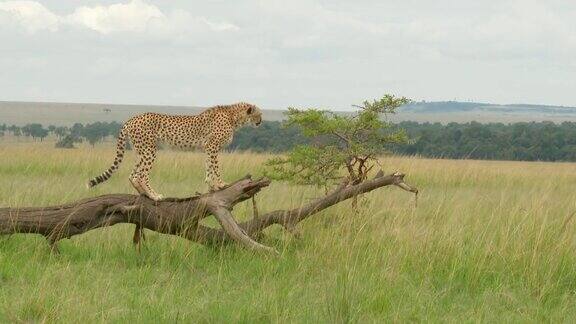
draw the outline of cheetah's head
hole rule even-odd
[[[262,113],[260,109],[255,105],[251,104],[246,104],[246,122],[250,122],[255,125],[258,126],[261,124],[262,120]]]

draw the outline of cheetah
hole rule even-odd
[[[126,140],[130,138],[139,159],[129,178],[130,182],[137,191],[155,201],[161,200],[162,196],[154,191],[149,182],[149,173],[156,158],[157,142],[163,141],[171,145],[182,148],[199,147],[207,154],[205,168],[205,181],[213,192],[226,186],[220,175],[218,153],[223,147],[231,142],[235,129],[245,124],[251,123],[257,126],[262,123],[262,114],[260,109],[252,104],[241,102],[236,104],[214,106],[197,115],[170,115],[155,113],[146,113],[133,117],[124,124],[118,137],[116,157],[111,167],[103,173],[88,182],[89,188],[97,185],[109,179],[118,168],[124,157]]]

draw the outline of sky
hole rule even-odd
[[[354,104],[389,93],[419,101],[457,100],[496,103],[522,103],[576,106],[576,1],[494,0],[366,0],[362,1],[318,0],[159,1],[146,0],[76,1],[49,0],[45,1],[0,1],[0,100],[203,106],[248,101],[268,110],[290,107],[348,110]]]

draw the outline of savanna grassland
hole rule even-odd
[[[140,255],[131,244],[133,225],[122,225],[96,230],[60,242],[61,255],[51,255],[44,238],[34,235],[16,235],[0,237],[0,322],[235,322],[256,323],[279,322],[388,322],[392,321],[507,322],[574,322],[576,315],[576,164],[565,163],[457,161],[395,157],[382,159],[385,171],[401,171],[407,174],[406,181],[422,190],[416,207],[413,194],[388,186],[363,197],[359,215],[352,213],[347,201],[312,217],[301,225],[302,238],[298,240],[276,228],[269,229],[265,242],[281,251],[281,258],[258,255],[234,245],[215,249],[149,231]],[[109,181],[89,191],[85,187],[86,181],[109,167],[114,154],[113,144],[106,144],[69,150],[54,149],[51,143],[0,143],[0,207],[51,205],[111,192],[133,192],[126,178],[135,159],[130,152],[119,172]],[[152,173],[152,182],[156,190],[168,196],[187,196],[206,189],[203,183],[203,157],[200,153],[162,151]],[[298,206],[323,192],[316,189],[274,183],[257,196],[261,212]],[[244,153],[223,154],[224,177],[229,181],[249,173],[262,175],[261,165],[269,156]],[[251,204],[243,203],[233,211],[238,220],[251,216]]]

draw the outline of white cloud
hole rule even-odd
[[[142,32],[166,23],[166,17],[159,8],[153,5],[147,4],[139,0],[134,0],[128,3],[113,4],[109,6],[100,6],[88,7],[84,6],[76,9],[71,15],[64,17],[67,22],[90,29],[105,34],[112,32],[122,31],[131,32]]]
[[[60,22],[60,18],[38,2],[32,1],[6,1],[4,2],[0,2],[0,22],[18,25],[28,32],[32,33],[43,30],[55,31],[58,29]]]
[[[234,31],[239,30],[239,27],[233,24],[225,22],[213,22],[209,20],[204,17],[198,17],[197,19],[199,22],[204,24],[208,26],[213,30],[218,31],[227,31],[229,30]]]
[[[4,21],[17,25],[30,33],[34,33],[45,30],[55,32],[66,26],[92,30],[102,34],[107,34],[119,32],[148,33],[158,35],[165,35],[176,34],[180,32],[194,32],[194,29],[206,30],[218,32],[239,30],[239,26],[226,22],[217,22],[201,16],[195,16],[183,10],[175,10],[165,13],[156,6],[141,0],[133,0],[126,3],[118,3],[105,6],[100,5],[94,6],[82,6],[75,9],[70,15],[58,15],[52,12],[39,2],[33,1],[12,1],[0,2],[0,19],[4,16]]]

